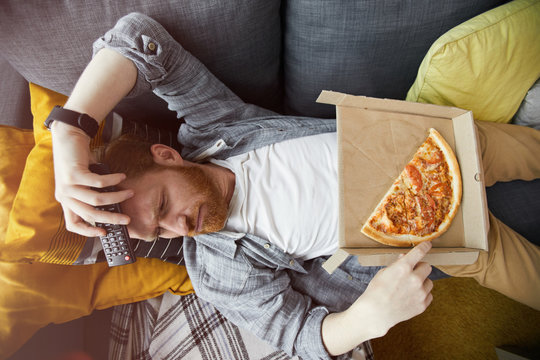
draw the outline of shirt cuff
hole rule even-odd
[[[320,359],[332,359],[325,347],[322,340],[322,322],[329,313],[325,307],[315,307],[309,311],[309,316],[307,317],[303,327],[303,331],[300,332],[296,343],[297,345],[296,352],[302,357]]]

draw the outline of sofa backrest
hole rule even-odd
[[[335,110],[333,106],[314,103],[321,90],[332,90],[357,95],[403,100],[414,81],[420,64],[433,42],[446,31],[473,17],[505,2],[501,0],[461,0],[443,1],[421,0],[374,0],[352,1],[330,0],[292,0],[285,2],[284,49],[284,67],[285,109],[288,113],[322,117],[335,117]]]
[[[30,96],[28,84],[26,80],[4,59],[0,55],[0,124],[18,127],[28,129],[32,129],[32,116],[30,110]]]
[[[335,117],[333,107],[314,103],[322,89],[376,97],[402,99],[413,82],[422,59],[433,42],[444,32],[474,16],[501,4],[505,0],[456,0],[443,2],[427,0],[373,0],[353,1],[329,0],[256,0],[213,1],[209,0],[115,1],[98,0],[76,1],[2,0],[0,4],[0,26],[1,54],[26,80],[64,94],[69,94],[80,74],[90,59],[92,42],[114,25],[121,16],[133,11],[139,11],[157,19],[187,49],[197,57],[220,79],[246,101],[280,112],[321,117]],[[135,120],[162,119],[159,125],[175,122],[175,114],[168,111],[164,102],[152,94],[121,102],[118,112]]]
[[[134,11],[145,13],[158,21],[188,50],[201,60],[214,74],[245,100],[275,110],[280,110],[281,101],[280,70],[281,49],[280,0],[242,0],[228,1],[174,0],[154,1],[139,0],[121,1],[95,0],[79,1],[2,0],[0,4],[0,38],[4,43],[1,54],[26,80],[67,95],[71,92],[80,74],[91,58],[93,41],[110,29],[120,17]],[[143,113],[157,112],[158,116],[175,119],[175,114],[169,113],[161,100],[150,94],[128,102],[123,108],[137,107],[129,114],[136,117]]]

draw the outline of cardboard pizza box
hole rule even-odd
[[[324,265],[330,273],[350,255],[356,255],[360,263],[367,266],[378,265],[387,265],[395,261],[401,253],[405,253],[411,249],[383,245],[369,238],[360,232],[361,227],[394,181],[428,135],[428,129],[432,127],[439,131],[455,152],[460,166],[463,188],[461,205],[449,229],[441,236],[432,241],[433,247],[424,260],[434,265],[470,264],[475,262],[480,251],[488,248],[487,236],[489,228],[487,205],[479,147],[472,113],[466,110],[450,107],[349,95],[337,92],[323,91],[316,102],[336,105],[337,118],[339,195],[339,249]]]

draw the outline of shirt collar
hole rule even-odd
[[[230,258],[234,258],[236,252],[237,246],[235,242],[243,237],[247,234],[242,233],[238,233],[226,231],[217,232],[208,234],[196,235],[194,238],[196,241],[204,245],[222,253],[226,256]]]

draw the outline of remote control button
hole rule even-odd
[[[127,255],[123,258],[127,261],[129,261],[131,259],[129,255]]]

